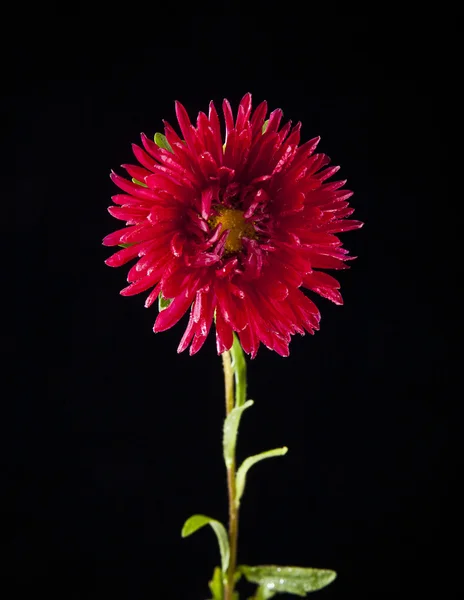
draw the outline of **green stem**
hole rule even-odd
[[[232,462],[227,468],[228,497],[229,509],[229,532],[230,558],[226,581],[224,600],[233,600],[234,588],[235,583],[234,580],[237,558],[238,528],[238,509],[236,505],[236,474],[235,455]],[[230,351],[227,351],[222,354],[224,372],[225,388],[226,415],[230,414],[234,407],[234,376]]]

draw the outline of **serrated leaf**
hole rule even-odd
[[[269,120],[270,119],[266,120],[263,124],[262,129],[262,134],[264,134],[268,126]]]
[[[134,178],[132,178],[132,182],[137,185],[139,185],[145,187],[149,187],[146,184]]]
[[[216,567],[214,570],[212,579],[208,584],[211,592],[213,596],[211,600],[223,600],[223,591],[224,593],[223,584],[223,575],[220,567]]]
[[[169,152],[173,152],[172,148],[167,140],[166,136],[158,132],[158,133],[155,134],[154,139],[155,144],[159,147],[168,150]]]
[[[246,400],[247,370],[246,362],[242,347],[235,333],[234,334],[233,344],[230,351],[232,359],[232,367],[234,371],[235,385],[235,406],[238,407],[243,406]]]
[[[227,468],[230,468],[233,464],[235,456],[235,452],[238,429],[240,421],[243,411],[254,404],[253,400],[248,400],[246,403],[238,407],[236,406],[227,416],[224,423],[223,434],[223,454],[225,463]]]
[[[134,244],[126,243],[122,243],[118,244],[118,246],[123,248],[127,248],[133,245]]]
[[[162,311],[169,307],[173,300],[174,299],[169,299],[164,297],[160,291],[160,293],[158,297],[158,307],[160,313]]]
[[[319,569],[270,565],[252,566],[242,565],[237,567],[249,582],[257,584],[261,586],[263,592],[270,595],[261,595],[262,600],[266,600],[277,593],[288,593],[303,597],[308,593],[319,590],[328,585],[337,577],[335,571],[324,569]],[[256,597],[260,598],[259,593]]]
[[[217,537],[218,541],[221,558],[221,564],[222,572],[226,573],[229,564],[230,554],[230,550],[228,536],[225,527],[218,521],[207,516],[198,514],[192,516],[185,522],[181,533],[183,538],[187,537],[206,525],[209,524],[213,529]]]
[[[238,507],[245,488],[246,478],[249,469],[255,464],[266,459],[285,455],[288,451],[288,447],[283,447],[264,452],[247,458],[243,462],[236,474],[236,505]]]

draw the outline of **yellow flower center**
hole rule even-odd
[[[209,222],[211,227],[215,228],[218,224],[222,224],[222,231],[229,231],[225,244],[225,250],[226,254],[232,254],[238,252],[242,249],[242,237],[252,238],[256,238],[256,234],[253,225],[245,221],[243,211],[235,209],[230,209],[222,207],[217,208],[218,215],[213,216]]]

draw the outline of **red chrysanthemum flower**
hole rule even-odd
[[[104,238],[104,245],[125,246],[105,262],[111,266],[120,266],[135,258],[140,258],[127,274],[130,285],[120,292],[127,297],[152,288],[144,306],[150,306],[160,294],[171,302],[156,318],[154,332],[172,328],[190,308],[189,322],[177,351],[184,351],[191,342],[190,353],[195,354],[206,340],[214,318],[218,353],[230,349],[233,342],[233,331],[237,332],[243,349],[254,358],[261,343],[285,357],[292,334],[314,333],[319,327],[320,314],[316,306],[299,288],[306,288],[339,304],[343,303],[337,280],[320,269],[347,269],[348,254],[335,234],[361,227],[362,222],[344,219],[353,212],[347,201],[353,192],[341,189],[346,181],[325,183],[340,167],[326,167],[331,160],[324,154],[313,154],[320,138],[314,138],[299,147],[301,123],[280,125],[282,110],[274,110],[266,121],[267,103],[263,102],[252,112],[251,94],[246,94],[240,103],[235,123],[229,102],[224,99],[225,144],[222,139],[218,115],[213,103],[209,104],[209,116],[200,111],[195,128],[191,123],[184,107],[176,102],[176,113],[183,139],[165,122],[165,137],[158,133],[154,143],[142,133],[143,148],[133,144],[134,154],[141,166],[122,165],[133,179],[129,181],[112,172],[111,179],[124,193],[112,197],[116,205],[109,208],[109,213],[128,225]]]

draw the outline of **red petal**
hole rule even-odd
[[[184,351],[188,346],[195,333],[196,324],[193,319],[193,311],[191,310],[187,327],[182,338],[178,347],[177,352],[180,353]]]
[[[276,132],[278,129],[283,115],[283,111],[281,109],[277,109],[272,112],[271,112],[268,124],[265,132],[265,136],[272,132]]]
[[[206,152],[199,155],[198,159],[199,165],[204,176],[209,181],[213,179],[217,178],[218,172],[218,167],[213,157],[210,152]]]
[[[150,156],[141,148],[137,144],[132,144],[132,150],[139,163],[149,171],[152,171],[153,164],[156,164],[154,159]],[[143,179],[140,181],[144,181]]]
[[[277,279],[286,284],[289,289],[294,288],[299,288],[302,284],[302,275],[293,268],[277,259],[273,255],[273,260],[269,267],[270,273],[274,275]]]
[[[171,147],[174,148],[175,143],[182,143],[182,141],[173,128],[167,121],[163,120],[163,122],[165,129],[165,135]]]
[[[328,256],[315,253],[308,253],[311,263],[314,268],[328,269],[341,270],[349,268],[342,260]]]
[[[176,115],[183,135],[186,143],[192,154],[192,156],[196,156],[195,141],[195,134],[186,110],[180,102],[176,101],[175,106]]]
[[[226,130],[226,144],[230,133],[234,128],[234,122],[232,110],[229,101],[224,98],[222,106],[224,115]]]
[[[303,283],[304,286],[339,305],[343,305],[343,300],[339,291],[340,285],[336,279],[327,274],[322,272],[315,271],[312,273],[305,276]]]
[[[127,194],[118,194],[111,197],[111,198],[115,204],[121,205],[134,204],[139,206],[140,205],[146,204],[146,201],[140,201],[140,199],[134,197]]]
[[[181,295],[188,286],[192,276],[192,270],[188,267],[180,263],[180,261],[171,262],[170,268],[165,270],[162,279],[162,287],[163,295],[167,298],[173,298],[179,295]]]
[[[148,296],[145,301],[145,307],[148,308],[155,302],[158,297],[161,290],[161,285],[158,283]]]
[[[132,183],[113,172],[112,172],[110,176],[113,182],[120,188],[124,191],[139,199],[144,200],[156,200],[157,198],[153,191],[136,184]]]
[[[194,354],[200,350],[206,340],[212,323],[214,310],[214,300],[215,296],[213,288],[209,288],[204,291],[198,291],[194,309],[194,320],[198,320],[198,325],[196,329],[195,336],[190,349],[190,355]]]
[[[335,223],[332,222],[328,224],[321,227],[321,231],[322,230],[328,233],[344,232],[361,228],[364,224],[363,222],[355,220],[346,220],[344,221],[339,221]]]
[[[292,123],[291,121],[288,121],[282,128],[278,133],[279,133],[279,141],[282,142],[284,141],[290,130]]]
[[[216,345],[218,354],[221,354],[231,348],[233,344],[233,332],[232,328],[225,320],[222,314],[222,310],[216,310]]]
[[[135,245],[121,250],[117,252],[107,259],[105,262],[108,266],[114,267],[118,267],[123,265],[137,256],[139,252],[139,245]]]
[[[173,171],[165,166],[156,164],[158,165],[153,165],[153,174],[146,177],[145,182],[148,186],[156,189],[160,185],[159,180],[160,177],[167,179],[180,186],[184,185],[192,189],[194,187],[191,181],[181,174]]]
[[[265,119],[267,112],[267,101],[262,101],[255,110],[251,119],[252,134],[253,138],[257,135],[262,133],[262,129]]]
[[[320,182],[322,182],[329,178],[333,175],[340,170],[340,166],[333,166],[322,171],[317,174],[316,177]]]
[[[121,243],[121,238],[126,235],[128,231],[132,231],[136,229],[135,227],[126,228],[118,230],[107,235],[102,241],[103,245],[108,246],[115,246]]]
[[[244,128],[246,121],[248,121],[251,112],[252,106],[252,97],[250,93],[246,93],[242,99],[239,105],[236,123],[236,129],[240,132]]]
[[[141,133],[141,137],[142,143],[145,149],[151,156],[157,160],[159,160],[160,153],[160,149],[156,144],[155,142],[151,140],[143,133]],[[133,148],[139,148],[139,150],[141,150],[139,147],[134,145]]]
[[[130,176],[143,183],[146,176],[151,174],[151,172],[144,168],[133,165],[128,164],[124,164],[120,166],[125,169],[126,169]]]
[[[301,122],[298,122],[293,128],[291,131],[289,136],[286,142],[289,145],[298,145],[300,141],[300,134],[301,126],[302,126]]]
[[[232,258],[234,259],[229,259],[222,267],[216,270],[216,275],[220,278],[224,278],[231,274],[237,266],[238,262],[238,258]]]
[[[204,189],[201,193],[201,216],[206,220],[210,216],[212,199],[213,199],[213,189],[211,187]]]
[[[141,292],[146,290],[156,284],[159,280],[159,272],[142,278],[137,281],[129,286],[120,291],[121,296],[130,296],[135,295]]]
[[[209,107],[209,119],[214,139],[216,146],[216,153],[218,158],[222,156],[223,152],[222,145],[222,139],[221,134],[219,117],[213,102],[211,100]],[[221,165],[222,163],[222,157],[221,159]]]
[[[218,254],[214,253],[201,253],[192,261],[191,265],[194,267],[203,267],[210,266],[218,262],[222,258]]]
[[[174,256],[179,257],[181,256],[185,240],[184,236],[180,233],[178,231],[172,239],[170,245],[171,250],[174,255]]]
[[[127,223],[131,225],[139,223],[147,217],[149,213],[148,209],[136,207],[128,206],[121,207],[117,206],[108,206],[108,212],[115,218],[121,220],[127,221]]]
[[[236,298],[230,291],[230,287],[227,283],[220,285],[218,280],[218,285],[215,286],[215,291],[218,298],[218,303],[222,312],[225,321],[233,326],[234,331],[241,331],[245,326],[246,328],[247,320],[246,313],[243,308],[243,301]]]
[[[184,290],[181,295],[177,296],[169,306],[159,314],[155,322],[154,329],[156,333],[169,329],[179,321],[192,303],[192,298],[199,284],[198,280],[192,284],[192,287]]]
[[[133,244],[135,243],[147,241],[153,238],[155,234],[154,228],[148,223],[143,223],[142,225],[138,225],[134,227],[127,228],[125,234],[121,236],[120,241],[122,243],[128,243]]]

